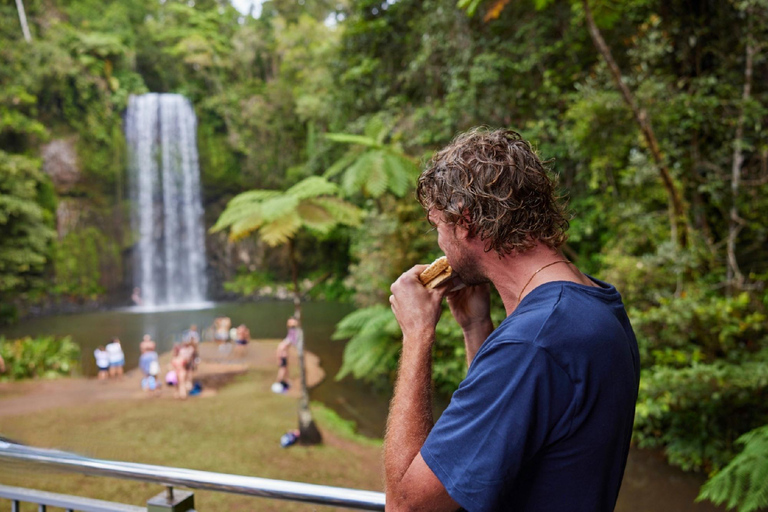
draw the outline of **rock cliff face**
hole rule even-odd
[[[234,298],[236,295],[224,291],[223,286],[224,282],[231,280],[237,275],[238,269],[244,267],[252,272],[263,267],[264,247],[254,238],[248,238],[235,242],[229,241],[225,232],[207,235],[207,247],[209,290],[209,298],[214,299]]]
[[[56,139],[41,147],[41,154],[43,161],[43,169],[51,178],[57,193],[62,194],[68,193],[80,179],[81,175],[76,148],[76,137],[67,137],[69,138]]]

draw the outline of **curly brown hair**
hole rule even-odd
[[[502,129],[496,130],[480,127],[459,135],[445,148],[435,153],[418,180],[417,199],[428,214],[433,209],[441,212],[447,222],[464,226],[475,236],[486,242],[485,251],[495,250],[500,256],[516,251],[521,253],[533,247],[536,241],[556,250],[566,241],[569,222],[565,212],[565,203],[555,192],[555,182],[548,174],[544,164],[527,141],[516,132]]]

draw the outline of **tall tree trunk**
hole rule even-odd
[[[298,413],[300,437],[299,442],[304,445],[313,445],[322,443],[322,437],[313,420],[309,404],[309,397],[306,376],[306,370],[304,344],[304,332],[301,323],[301,302],[298,278],[298,267],[296,259],[294,240],[290,239],[288,243],[289,253],[294,291],[294,317],[299,321],[297,345],[300,373],[301,395],[299,401]]]
[[[673,239],[683,248],[687,247],[688,240],[686,212],[681,195],[672,177],[659,146],[649,119],[645,110],[639,107],[634,96],[624,81],[620,70],[612,55],[610,50],[594,20],[589,4],[589,0],[583,0],[585,18],[589,32],[595,46],[606,62],[616,85],[621,93],[625,102],[629,106],[642,133],[658,169],[667,194],[670,207],[670,225]]]
[[[746,114],[745,110],[751,95],[751,87],[755,49],[752,38],[752,11],[748,8],[747,15],[748,24],[747,33],[745,70],[745,78],[742,96],[742,102],[737,123],[733,146],[733,152],[731,182],[731,199],[732,203],[729,218],[729,229],[727,241],[727,283],[730,291],[739,290],[744,286],[744,277],[740,270],[736,255],[736,241],[744,223],[738,213],[738,200],[740,191],[741,171],[743,163],[743,143],[744,127]]]
[[[28,25],[24,7],[23,0],[16,0],[16,4],[22,30],[24,38],[29,44],[32,40]]]

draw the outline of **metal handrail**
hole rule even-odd
[[[89,475],[117,477],[170,486],[179,486],[194,489],[209,490],[276,499],[294,501],[364,510],[384,510],[385,498],[384,493],[280,480],[153,465],[94,459],[63,451],[30,447],[10,442],[0,441],[0,459],[21,461],[49,466],[71,472]]]

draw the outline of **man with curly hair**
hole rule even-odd
[[[417,278],[426,265],[417,265],[402,275],[391,287],[390,304],[403,332],[403,349],[387,427],[384,453],[388,510],[442,510],[613,511],[627,460],[639,380],[639,357],[636,340],[618,292],[613,286],[585,275],[561,253],[569,221],[545,167],[529,144],[513,131],[476,129],[457,137],[449,146],[436,153],[419,180],[417,194],[450,265],[466,287],[457,289],[455,280],[435,289],[424,288]],[[431,355],[443,297],[463,332],[469,371],[436,424],[433,420],[431,400]],[[499,294],[508,316],[495,328],[490,317],[490,283]]]

